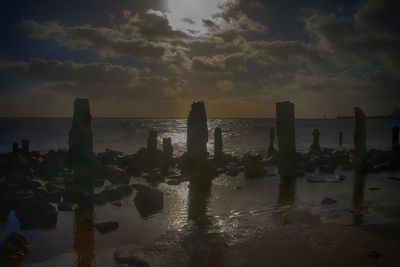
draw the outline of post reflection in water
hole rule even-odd
[[[222,247],[224,243],[223,238],[217,233],[210,233],[209,230],[212,226],[212,222],[210,218],[207,214],[209,199],[211,193],[212,181],[212,176],[203,171],[197,170],[187,174],[190,182],[189,186],[188,205],[188,219],[195,223],[184,240],[184,246],[187,253],[190,257],[190,266],[193,267],[204,267],[203,266],[216,267],[222,266]]]
[[[364,209],[364,196],[365,178],[365,174],[356,171],[354,172],[353,181],[353,193],[352,204],[353,208],[356,212],[353,218],[353,223],[356,224],[362,224],[364,221],[364,217],[363,213]]]
[[[83,267],[92,266],[94,258],[95,241],[94,232],[94,227],[92,221],[94,214],[94,205],[79,205],[75,211],[74,230],[74,248],[77,258],[75,266],[79,267]]]
[[[282,206],[286,206],[291,205],[294,203],[296,191],[296,179],[290,179],[281,177],[279,183],[278,201],[278,205]]]

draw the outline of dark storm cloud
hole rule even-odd
[[[355,64],[360,64],[360,60],[366,64],[377,61],[389,67],[396,69],[400,71],[400,29],[398,21],[398,8],[400,7],[398,1],[392,0],[369,0],[350,18],[341,17],[335,14],[324,14],[316,10],[308,10],[304,16],[306,29],[315,37],[321,49],[334,53],[338,60],[346,61],[357,60]]]
[[[186,23],[191,24],[193,25],[197,23],[192,19],[188,17],[185,17],[180,20]]]

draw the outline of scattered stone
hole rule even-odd
[[[368,189],[371,191],[376,191],[382,189],[378,187],[369,187]]]
[[[333,199],[329,198],[325,198],[321,201],[321,205],[332,205],[337,203],[337,201]]]
[[[10,266],[7,264],[11,264],[11,262],[17,261],[21,261],[30,251],[29,243],[28,242],[26,238],[17,232],[12,232],[0,246],[0,265],[3,266]]]
[[[75,207],[75,204],[71,202],[64,201],[60,203],[59,202],[58,209],[60,211],[73,211]]]
[[[400,181],[400,178],[396,177],[387,177],[390,179],[396,181]]]
[[[100,234],[105,234],[111,232],[112,232],[118,228],[119,227],[119,223],[114,221],[109,221],[111,222],[107,222],[95,224],[96,229],[97,229]]]
[[[380,252],[375,250],[374,251],[370,251],[368,254],[368,257],[371,258],[379,258],[383,256],[384,255]]]
[[[132,187],[129,185],[123,185],[125,186],[121,186],[114,189],[106,189],[99,193],[94,196],[95,202],[98,204],[104,204],[107,202],[112,202],[117,201],[129,195],[133,192]]]
[[[114,253],[114,259],[119,266],[123,266],[142,267],[147,267],[149,264],[145,261],[136,255],[122,255],[118,253]]]
[[[134,199],[135,205],[139,213],[142,217],[146,217],[155,213],[163,209],[164,201],[164,193],[156,189],[143,185],[136,184],[132,186],[138,191]]]

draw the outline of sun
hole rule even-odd
[[[177,30],[180,30],[192,35],[200,35],[206,32],[206,30],[203,26],[202,19],[211,19],[213,14],[217,13],[222,11],[218,7],[218,5],[228,1],[229,0],[166,0],[168,9],[167,16],[169,20],[172,27]]]

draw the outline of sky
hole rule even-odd
[[[296,116],[318,118],[324,116],[351,115],[355,106],[360,106],[369,115],[389,114],[400,105],[400,24],[398,20],[399,1],[395,0],[300,0],[296,1],[284,0],[77,0],[64,1],[43,0],[1,0],[0,8],[0,117],[68,117],[72,115],[72,102],[77,96],[90,98],[92,114],[98,117],[186,117],[192,101],[205,100],[208,117],[275,117],[275,102],[290,101],[295,103]]]

